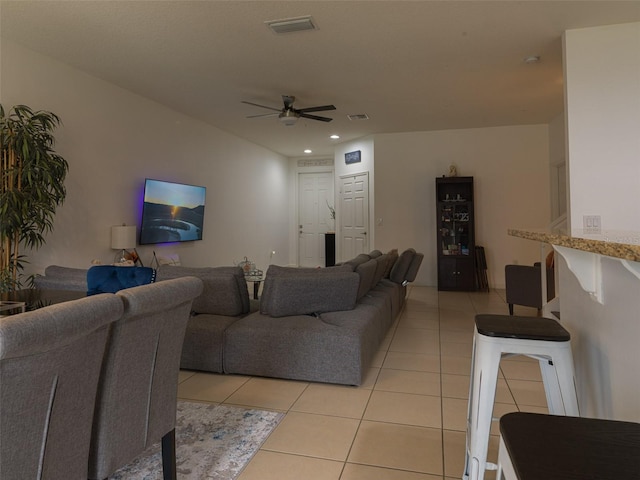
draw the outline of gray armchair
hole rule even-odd
[[[536,308],[540,310],[543,304],[541,268],[539,261],[532,266],[520,265],[505,265],[506,302],[508,303],[510,316],[514,314],[514,304]],[[547,302],[555,297],[555,282],[553,266],[546,268],[547,298]]]
[[[119,468],[129,463],[149,447],[162,440],[163,471],[165,479],[176,479],[175,450],[175,427],[177,400],[177,387],[181,353],[186,326],[190,315],[193,299],[202,292],[202,281],[193,277],[183,277],[119,291],[115,296],[124,302],[124,315],[113,326],[109,340],[99,384],[89,459],[89,479],[103,480]]]
[[[119,318],[123,311],[122,300],[113,295],[101,295],[67,302],[0,319],[0,477],[4,480],[42,479],[47,480],[87,478],[87,463],[97,385],[110,324]]]

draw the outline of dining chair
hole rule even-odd
[[[112,327],[98,387],[98,391],[89,458],[89,479],[102,480],[129,463],[154,444],[162,441],[163,473],[165,479],[176,479],[175,446],[175,431],[178,378],[183,341],[194,298],[201,294],[203,286],[201,279],[193,277],[183,277],[121,290],[116,295],[124,302],[124,315]]]
[[[105,265],[97,265],[90,267],[86,274],[87,280],[87,296],[103,293],[115,293],[123,289],[147,284],[155,282],[156,276],[156,270],[150,267],[125,266]]]
[[[53,305],[0,319],[0,479],[5,480],[17,480],[32,479],[57,480],[61,479],[78,480],[87,478],[89,448],[97,386],[110,324],[119,318],[123,311],[123,301],[114,295],[98,295]]]

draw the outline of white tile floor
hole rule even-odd
[[[464,463],[466,417],[474,314],[479,313],[508,313],[503,290],[489,293],[438,292],[435,288],[411,286],[404,310],[384,341],[362,386],[351,387],[263,378],[188,372],[181,372],[180,398],[253,407],[286,412],[285,417],[239,477],[239,480],[425,480],[461,479]],[[537,362],[523,357],[502,361],[495,415],[517,410],[546,412],[546,403]],[[497,456],[497,425],[494,425],[489,458]],[[516,307],[517,315],[536,315],[536,310]],[[491,471],[485,478],[495,478]]]

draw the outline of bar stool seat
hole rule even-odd
[[[536,317],[525,317],[502,315],[476,315],[472,359],[472,367],[467,418],[466,458],[463,480],[483,480],[486,469],[496,470],[497,464],[487,462],[487,454],[499,367],[501,358],[507,355],[524,355],[535,358],[539,361],[549,413],[556,415],[566,415],[579,416],[569,332],[553,319]]]
[[[525,413],[509,413],[500,418],[500,429],[501,435],[498,464],[498,480],[504,475],[505,480],[615,480],[637,478],[640,473],[640,424],[631,422]]]

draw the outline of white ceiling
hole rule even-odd
[[[10,1],[0,1],[1,35],[25,46],[291,158],[302,156],[305,148],[313,149],[313,155],[332,155],[334,144],[370,134],[545,123],[563,110],[561,35],[567,29],[640,21],[640,1],[262,1]],[[246,119],[270,111],[240,103],[244,100],[281,108],[281,94],[297,96],[296,108],[334,104],[338,110],[317,114],[334,118],[330,123],[301,119],[295,127],[285,127],[274,117]],[[265,26],[264,21],[312,15],[318,30],[277,35]],[[351,122],[347,115],[366,113],[371,119]],[[540,55],[541,61],[533,66],[522,61],[529,55]],[[337,141],[327,138],[334,132],[342,137]]]

